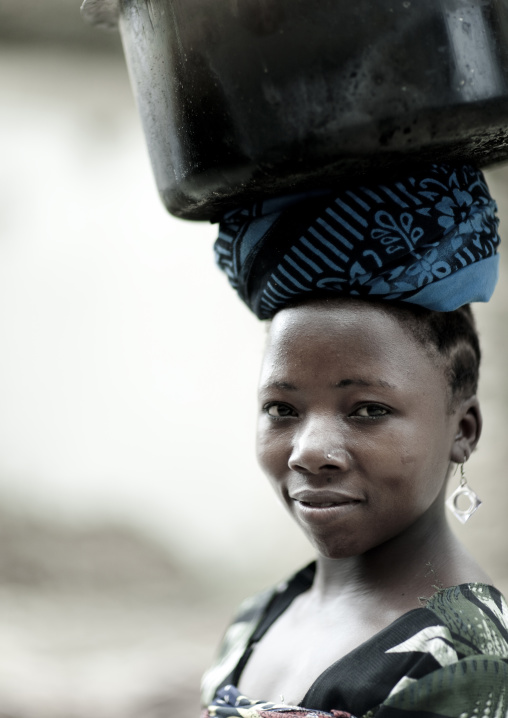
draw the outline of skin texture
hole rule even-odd
[[[312,682],[325,668],[409,610],[421,606],[421,597],[429,597],[440,587],[488,579],[449,530],[444,513],[445,487],[452,465],[468,459],[481,433],[481,416],[476,396],[462,400],[451,414],[443,361],[423,350],[395,318],[378,307],[363,302],[336,300],[282,310],[274,319],[261,372],[259,396],[258,459],[281,501],[317,550],[317,574],[312,588],[295,600],[257,646],[242,675],[239,688],[252,697],[298,704]]]

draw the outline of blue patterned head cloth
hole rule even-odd
[[[451,311],[469,302],[489,300],[497,281],[499,236],[495,202],[491,197],[482,172],[470,166],[432,165],[403,178],[382,183],[366,183],[346,189],[318,191],[275,198],[231,211],[223,217],[215,247],[216,260],[244,301],[259,318],[269,318],[286,305],[317,295],[351,296],[375,300],[406,301],[437,311]]]

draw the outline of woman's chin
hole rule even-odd
[[[336,560],[347,559],[362,555],[367,549],[364,547],[348,541],[339,542],[336,540],[328,541],[320,540],[315,537],[308,536],[311,543],[316,550],[319,556],[323,558]]]

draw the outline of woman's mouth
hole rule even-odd
[[[356,495],[346,491],[336,490],[316,490],[308,489],[297,489],[290,492],[289,496],[295,502],[307,507],[318,508],[327,508],[354,503],[358,503],[362,500]]]
[[[352,503],[350,502],[330,502],[324,503],[312,502],[298,501],[304,506],[314,508],[328,508],[341,505],[345,503]]]
[[[295,505],[296,513],[304,523],[319,524],[339,520],[357,508],[363,501],[349,496],[328,496],[324,497],[312,496],[302,496],[298,499],[296,495],[292,497]]]

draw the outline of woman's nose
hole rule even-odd
[[[343,434],[337,426],[332,430],[321,422],[316,422],[311,426],[306,427],[296,438],[289,458],[288,465],[291,470],[301,473],[309,473],[316,474],[328,470],[337,470],[344,471],[348,469],[350,464],[350,456],[346,448]]]

